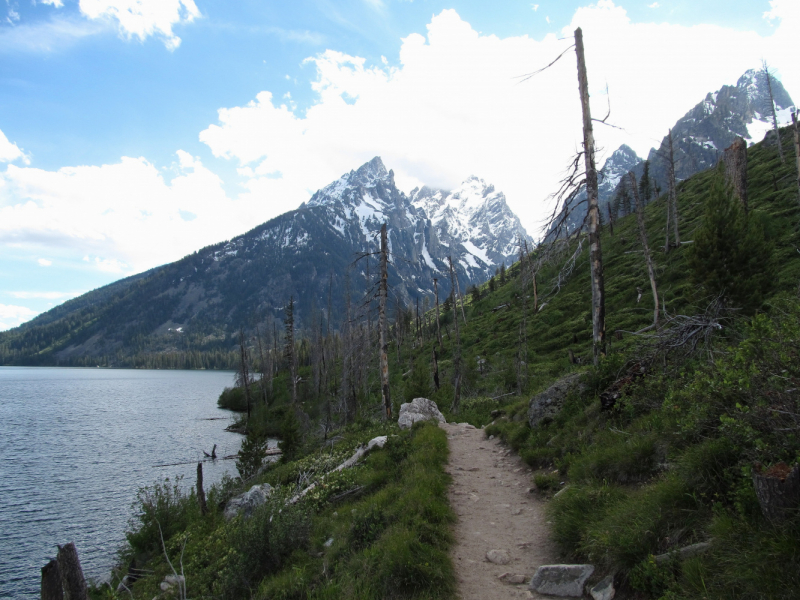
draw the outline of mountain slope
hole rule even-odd
[[[98,356],[114,365],[130,365],[132,356],[157,353],[230,352],[239,328],[272,327],[273,319],[282,320],[282,309],[293,296],[299,325],[307,325],[316,308],[326,314],[330,297],[332,325],[338,326],[345,309],[346,289],[357,307],[376,279],[377,257],[360,255],[378,251],[377,235],[383,222],[387,222],[390,251],[389,279],[392,299],[406,305],[433,295],[433,277],[438,278],[441,301],[450,293],[448,256],[452,255],[461,290],[488,279],[502,262],[511,263],[518,252],[518,239],[529,239],[501,193],[477,178],[470,178],[455,192],[415,190],[411,198],[397,189],[393,175],[377,157],[315,193],[307,203],[225,243],[210,246],[180,260],[96,290],[53,309],[18,328],[0,334],[0,364],[92,364]]]

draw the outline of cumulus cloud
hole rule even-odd
[[[10,162],[19,159],[21,159],[27,163],[28,159],[19,147],[14,143],[10,142],[4,133],[0,129],[0,163],[5,162]]]
[[[54,248],[70,251],[101,271],[122,274],[137,272],[177,259],[205,245],[227,239],[252,227],[265,219],[260,204],[228,199],[224,192],[219,177],[204,167],[200,160],[179,150],[173,178],[169,182],[155,166],[143,158],[124,157],[119,163],[109,165],[68,167],[53,171],[10,165],[0,177],[0,243],[33,248]],[[181,215],[182,211],[197,216],[189,222]]]
[[[570,52],[552,68],[522,84],[518,77],[547,64],[571,43],[559,39],[583,27],[594,114],[602,117],[611,103],[611,121],[626,131],[597,126],[596,136],[606,155],[625,142],[643,155],[663,137],[671,125],[710,91],[734,82],[748,68],[756,67],[765,55],[784,76],[788,89],[793,90],[789,62],[800,48],[793,31],[800,24],[795,3],[788,0],[773,0],[768,17],[779,23],[772,37],[710,25],[692,26],[632,22],[624,9],[607,0],[576,10],[571,23],[558,34],[536,40],[526,36],[502,38],[478,33],[453,10],[446,10],[431,19],[426,36],[412,34],[402,40],[399,66],[369,65],[363,58],[328,50],[307,60],[317,71],[311,85],[317,101],[303,113],[264,90],[245,106],[220,109],[218,121],[199,135],[216,156],[237,160],[247,193],[270,202],[281,197],[281,209],[301,202],[314,190],[377,154],[407,187],[420,182],[451,188],[470,174],[480,175],[506,192],[511,204],[532,231],[549,207],[545,201],[582,139],[574,53]]]
[[[194,0],[80,0],[80,11],[90,19],[108,19],[117,22],[121,34],[129,38],[136,37],[143,41],[148,37],[154,35],[160,36],[169,50],[175,50],[182,41],[173,31],[173,25],[191,22],[201,16]]]
[[[37,313],[29,308],[22,306],[0,304],[0,332],[17,326],[33,318]]]

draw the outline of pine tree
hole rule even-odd
[[[708,295],[722,297],[727,306],[738,308],[751,312],[759,307],[772,286],[775,269],[773,245],[766,237],[761,215],[752,211],[746,213],[730,186],[725,185],[724,170],[721,164],[717,171],[706,204],[703,219],[695,233],[694,240],[687,257],[693,282]]]
[[[500,280],[500,284],[503,285],[506,283],[506,268],[504,263],[502,263],[500,269],[499,276]]]

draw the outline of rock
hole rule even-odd
[[[486,559],[493,564],[504,565],[508,564],[510,561],[510,557],[507,551],[499,549],[490,549],[486,554]]]
[[[164,581],[163,580],[160,584],[160,589],[165,592],[172,588],[171,587],[169,584]]]
[[[615,596],[614,579],[613,575],[608,575],[590,590],[590,594],[594,600],[612,600]]]
[[[508,572],[498,576],[498,579],[506,583],[513,584],[522,584],[526,582],[527,578],[525,575],[519,574],[513,574]]]
[[[252,487],[247,491],[229,500],[224,512],[224,516],[226,520],[230,520],[241,512],[246,517],[250,517],[255,509],[265,503],[269,497],[273,488],[267,483],[260,485],[256,485]]]
[[[439,410],[435,402],[424,398],[414,398],[411,403],[405,403],[401,405],[398,421],[398,425],[402,428],[409,428],[416,422],[434,419],[441,423],[446,423],[445,418]]]
[[[585,582],[590,577],[594,570],[594,566],[586,564],[580,565],[557,564],[540,566],[532,578],[530,585],[530,590],[543,594],[566,597],[582,597]]]
[[[583,374],[579,373],[573,373],[563,378],[552,385],[546,390],[538,394],[532,398],[529,404],[528,420],[531,428],[535,427],[540,424],[544,424],[552,420],[560,411],[564,401],[568,394],[574,391],[581,392],[587,387],[580,380]]]

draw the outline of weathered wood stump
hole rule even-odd
[[[761,464],[756,464],[753,473],[753,481],[757,497],[764,517],[773,524],[780,523],[797,511],[800,506],[800,466],[796,465],[792,469],[784,463],[779,463],[762,472]]]
[[[200,509],[202,515],[206,515],[208,513],[206,499],[203,486],[203,473],[202,462],[198,462],[197,469],[197,481],[196,485],[197,491],[197,496]]]
[[[64,596],[62,587],[61,574],[57,560],[53,559],[41,569],[41,600],[63,600]]]
[[[61,575],[61,579],[64,595],[64,600],[88,600],[88,588],[82,570],[78,556],[77,550],[73,542],[69,543],[59,547],[57,558],[58,565]]]

